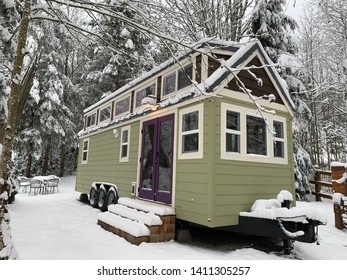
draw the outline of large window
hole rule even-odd
[[[85,139],[83,140],[82,155],[82,164],[86,164],[88,161],[89,145],[89,139]]]
[[[111,119],[111,106],[108,106],[104,108],[99,111],[99,122],[103,122],[107,121]]]
[[[203,123],[202,121],[203,115],[202,113],[203,109],[203,103],[180,111],[180,122],[179,155],[179,159],[188,158],[203,158],[203,139],[202,127]]]
[[[149,86],[136,92],[135,107],[136,108],[141,106],[143,104],[141,103],[143,99],[149,96],[156,96],[155,85],[155,83],[154,83]]]
[[[221,144],[220,148],[221,154],[221,159],[260,162],[276,163],[285,164],[288,162],[287,152],[286,127],[286,119],[280,116],[264,113],[264,118],[257,115],[249,109],[239,106],[225,103],[221,103]],[[271,133],[272,130],[275,134]]]
[[[247,127],[247,132],[246,130],[247,138],[247,154],[258,155],[262,155],[266,156],[267,154],[267,129],[266,124],[263,118],[252,116],[247,115],[246,117]]]
[[[163,90],[162,95],[165,96],[188,86],[192,84],[191,80],[193,79],[193,66],[194,65],[190,64],[168,75],[163,78]]]
[[[117,116],[126,113],[130,111],[130,96],[128,96],[120,100],[115,102],[115,116]]]
[[[129,161],[129,154],[130,136],[130,126],[126,126],[121,129],[121,133],[120,150],[120,160],[121,162],[125,162]]]

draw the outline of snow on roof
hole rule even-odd
[[[87,113],[102,104],[121,94],[149,78],[158,73],[164,69],[172,65],[177,61],[182,59],[188,55],[193,51],[204,53],[208,53],[215,48],[234,48],[233,51],[237,51],[249,45],[252,46],[258,41],[252,41],[248,43],[239,43],[232,41],[218,40],[209,38],[205,38],[195,43],[190,45],[190,50],[186,52],[168,60],[162,63],[158,66],[147,72],[143,75],[133,80],[127,84],[112,93],[109,94],[96,103],[85,109],[83,113]],[[214,78],[210,78],[210,82],[212,82]],[[240,54],[244,54],[244,50]],[[237,56],[235,59],[239,57]]]
[[[141,211],[150,212],[154,213],[154,214],[163,216],[164,215],[175,215],[175,213],[172,207],[163,205],[156,204],[144,201],[125,197],[121,197],[120,199],[119,197],[118,203],[123,205],[141,210]]]
[[[331,162],[331,167],[347,167],[347,164],[346,163],[336,162]]]

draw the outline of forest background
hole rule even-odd
[[[254,39],[259,39],[282,77],[287,83],[289,92],[296,106],[293,129],[296,188],[301,191],[307,190],[315,167],[328,168],[332,161],[346,162],[347,117],[347,0],[191,0],[78,0],[74,1],[52,0],[0,0],[0,140],[2,151],[0,170],[2,176],[0,195],[1,213],[6,212],[6,197],[1,197],[9,188],[7,181],[11,173],[29,176],[40,174],[55,174],[62,176],[74,173],[77,165],[78,141],[77,133],[83,128],[83,109],[169,58],[189,49],[189,45],[203,38],[245,42]],[[295,6],[297,1],[303,6],[300,22],[285,13],[289,4]]]

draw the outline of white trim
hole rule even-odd
[[[134,92],[133,109],[134,110],[135,110],[143,105],[140,104],[139,106],[136,106],[137,97],[137,93],[142,90],[147,89],[145,88],[149,87],[154,84],[154,95],[157,96],[157,79],[158,78],[154,79],[140,87],[137,88]]]
[[[236,160],[252,162],[270,163],[281,164],[288,164],[288,150],[287,129],[287,125],[286,118],[280,116],[263,113],[269,125],[271,130],[273,131],[273,121],[278,121],[283,123],[283,130],[284,136],[283,140],[284,144],[284,158],[274,157],[274,141],[277,139],[267,130],[266,134],[267,150],[267,155],[247,154],[247,116],[251,116],[260,118],[260,115],[254,113],[251,109],[227,103],[221,102],[221,142],[220,151],[221,159],[228,160]],[[230,152],[226,152],[226,111],[232,111],[240,113],[240,137],[241,135],[240,144],[240,153]]]
[[[85,138],[84,140],[83,138],[82,147],[81,163],[82,164],[87,164],[88,162],[89,152],[90,142],[90,138]],[[84,148],[84,143],[87,142],[88,142],[87,147],[86,151]],[[86,153],[86,155],[87,155],[85,160],[83,159],[84,157],[84,153]]]
[[[120,145],[119,162],[129,162],[130,143],[130,138],[131,126],[129,125],[127,126],[123,126],[121,129]],[[126,145],[127,147],[127,153],[126,157],[122,157],[122,147]],[[128,137],[127,142],[124,142],[123,144],[123,133],[124,131],[128,131]]]
[[[86,120],[85,126],[86,128],[95,127],[97,124],[97,111],[97,110],[90,113],[85,116]],[[92,124],[88,126],[88,117],[92,117],[90,116],[95,115],[95,120],[94,124]]]
[[[128,94],[121,96],[121,98],[116,99],[113,101],[114,105],[114,109],[113,116],[116,118],[118,118],[122,116],[130,113],[131,103],[131,95],[129,92]],[[122,113],[118,114],[116,114],[116,106],[118,102],[119,104],[119,102],[124,100],[124,99],[128,98],[129,96],[129,103],[128,110]]]
[[[113,114],[112,109],[112,103],[108,103],[108,104],[102,107],[100,107],[100,109],[98,111],[98,124],[104,123],[111,120],[112,114]],[[107,108],[110,107],[110,114],[108,118],[102,121],[101,120],[101,111]]]
[[[178,159],[199,159],[203,158],[203,121],[204,115],[203,111],[204,105],[203,103],[196,105],[183,109],[179,111],[179,121],[178,142]],[[198,121],[198,128],[197,130],[189,131],[189,133],[185,132],[182,132],[182,116],[193,112],[197,111],[199,120]],[[182,151],[182,147],[183,143],[182,138],[183,136],[188,134],[192,134],[193,133],[198,133],[198,151],[194,152],[189,152],[185,153]]]
[[[164,100],[173,96],[181,92],[187,91],[187,88],[192,87],[194,86],[190,84],[178,90],[178,76],[179,71],[191,65],[192,67],[192,80],[194,81],[196,78],[196,57],[193,58],[193,59],[181,64],[179,68],[178,69],[176,65],[176,68],[172,69],[166,73],[161,74],[161,87],[160,100]],[[175,87],[173,91],[174,92],[168,93],[170,94],[163,95],[164,89],[164,82],[165,78],[171,75],[175,73]]]

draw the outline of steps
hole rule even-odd
[[[124,238],[129,242],[133,244],[138,245],[144,242],[164,242],[175,238],[175,222],[176,218],[175,213],[172,207],[130,198],[119,198],[118,203],[109,206],[107,212],[98,213],[98,224],[104,229]]]

